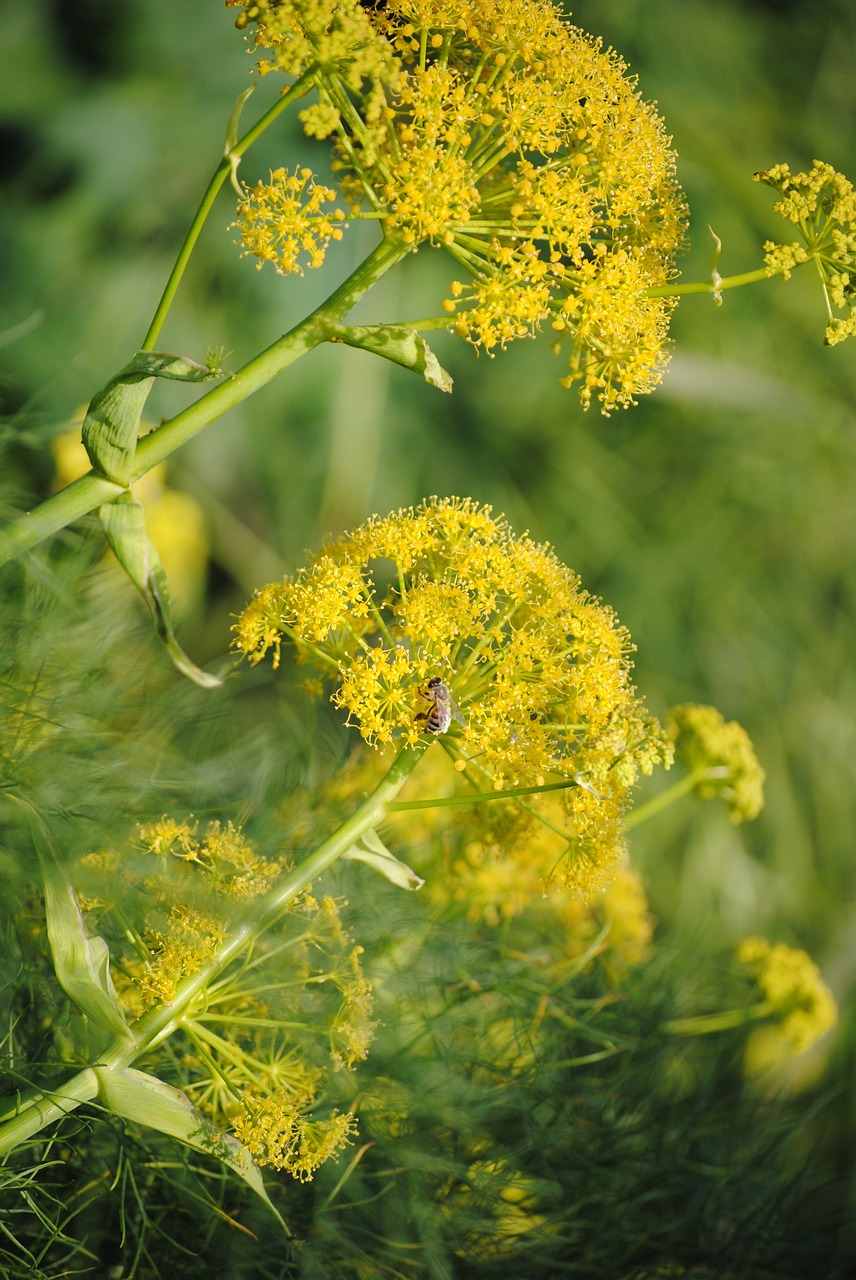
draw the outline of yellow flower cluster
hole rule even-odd
[[[342,1149],[356,1130],[356,1124],[353,1114],[334,1112],[326,1119],[318,1119],[310,1110],[315,1100],[314,1093],[302,1094],[289,1087],[285,1087],[261,1096],[256,1090],[243,1096],[241,1109],[232,1118],[233,1131],[257,1165],[284,1169],[301,1181],[310,1181],[318,1167]]]
[[[278,69],[288,76],[298,77],[312,67],[324,74],[339,77],[347,89],[354,93],[362,91],[364,81],[375,83],[396,80],[397,69],[391,48],[379,39],[366,11],[359,3],[349,4],[336,0],[226,0],[226,7],[240,9],[235,24],[239,30],[246,30],[252,22],[255,26],[254,45],[270,51],[271,57],[259,64],[262,75]]]
[[[640,877],[628,867],[607,863],[587,868],[587,876],[567,879],[545,898],[544,888],[561,854],[561,843],[533,837],[525,844],[523,856],[512,856],[501,846],[470,842],[453,865],[450,883],[431,882],[431,897],[435,900],[451,895],[465,905],[469,920],[493,926],[528,913],[538,926],[549,954],[559,959],[576,958],[592,946],[600,933],[602,937],[593,954],[602,957],[602,964],[610,979],[617,981],[651,957],[654,925]],[[549,859],[544,856],[549,846]]]
[[[355,1120],[319,1102],[329,1090],[329,1077],[365,1059],[373,1036],[372,991],[361,967],[362,948],[354,945],[332,897],[318,901],[305,891],[284,911],[278,924],[255,942],[251,957],[230,969],[213,971],[196,1001],[185,1009],[180,1023],[181,1047],[175,1046],[171,1062],[180,1068],[176,1081],[215,1125],[234,1130],[260,1163],[271,1163],[304,1181],[346,1142]],[[200,831],[197,822],[166,817],[139,827],[138,857],[103,851],[80,860],[84,874],[93,872],[102,894],[89,902],[100,934],[108,938],[115,953],[125,952],[115,970],[121,1000],[130,1014],[137,1016],[159,1001],[172,1001],[183,979],[214,965],[240,906],[268,890],[287,867],[279,859],[266,860],[233,823],[210,822]],[[113,876],[113,902],[103,894]]]
[[[669,713],[668,726],[671,737],[676,741],[677,753],[697,779],[693,792],[704,802],[720,795],[727,803],[731,820],[737,822],[752,820],[758,816],[764,804],[763,787],[765,774],[757,759],[751,740],[743,727],[735,721],[727,722],[715,707],[688,703],[673,707]]]
[[[281,861],[267,859],[257,853],[254,845],[230,822],[223,826],[218,820],[208,823],[201,839],[197,839],[197,824],[164,817],[154,823],[140,825],[139,830],[143,851],[162,857],[171,856],[186,862],[198,864],[206,870],[206,882],[218,892],[239,900],[256,897],[266,892],[283,869]]]
[[[270,183],[260,182],[246,192],[237,209],[238,220],[234,225],[240,229],[245,254],[256,256],[258,268],[270,261],[281,274],[303,274],[302,260],[307,260],[311,269],[323,265],[330,240],[340,240],[344,232],[339,224],[345,217],[344,211],[335,207],[329,214],[322,211],[322,206],[334,200],[337,192],[313,181],[311,170],[303,167],[292,174],[282,167],[270,172]]]
[[[826,163],[815,160],[810,171],[792,175],[787,164],[778,164],[767,171],[754,174],[755,179],[778,190],[782,196],[772,208],[798,228],[802,241],[784,245],[771,242],[765,243],[765,260],[769,275],[781,274],[787,279],[794,267],[808,261],[815,261],[822,282],[828,318],[824,341],[826,345],[834,345],[856,333],[856,193],[850,181]]]
[[[639,965],[648,957],[654,924],[639,875],[617,861],[624,851],[620,843],[600,850],[600,856],[576,868],[563,865],[563,854],[567,844],[567,811],[560,792],[541,796],[537,808],[539,823],[533,828],[530,811],[509,812],[509,807],[483,802],[451,817],[450,807],[401,814],[408,845],[420,840],[436,844],[441,837],[449,852],[445,874],[430,876],[423,891],[438,907],[457,903],[471,922],[492,927],[525,918],[549,945],[550,952],[559,958],[580,955],[606,926],[601,952],[608,953],[608,967],[617,973]],[[419,785],[438,798],[450,794],[448,776],[441,778],[429,759],[420,769]]]
[[[622,854],[621,815],[639,774],[671,760],[671,747],[659,725],[644,713],[631,682],[630,637],[609,608],[590,596],[549,547],[514,535],[501,517],[467,499],[430,499],[420,506],[376,518],[325,547],[298,576],[263,588],[240,616],[235,627],[237,649],[255,663],[271,651],[277,664],[282,643],[292,644],[298,661],[313,665],[333,686],[332,699],[374,747],[441,741],[477,792],[558,786],[566,850],[558,855],[560,882],[588,882],[595,868],[615,867]],[[432,720],[439,683],[448,691],[449,717],[440,729]]]
[[[658,385],[667,359],[667,328],[674,300],[659,296],[674,274],[673,259],[683,234],[686,207],[674,177],[674,156],[657,111],[642,99],[621,58],[567,22],[550,0],[392,0],[362,7],[357,0],[226,0],[241,9],[238,25],[255,24],[255,44],[271,53],[263,67],[312,78],[319,102],[301,113],[308,134],[334,139],[335,164],[354,213],[378,219],[386,235],[414,248],[425,242],[443,247],[471,278],[471,283],[454,282],[445,304],[453,331],[487,351],[547,327],[571,348],[566,385],[577,385],[586,408],[596,397],[606,413]]]
[[[779,1020],[781,1033],[789,1042],[794,1053],[802,1053],[837,1024],[837,1006],[816,965],[805,951],[792,948],[782,943],[772,944],[764,938],[752,937],[743,940],[737,949],[737,961],[748,968],[763,998],[761,1009],[764,1014]]]
[[[622,867],[604,893],[601,906],[601,916],[608,930],[604,945],[607,956],[607,969],[616,979],[631,969],[638,968],[652,957],[655,921],[649,910],[649,905],[643,882],[639,874],[628,867]]]
[[[161,865],[156,873],[145,876],[148,921],[141,933],[141,948],[146,960],[132,959],[125,968],[135,981],[125,994],[131,1006],[141,997],[143,1008],[158,1001],[172,1001],[181,980],[211,962],[226,934],[229,913],[223,910],[225,902],[252,899],[266,892],[283,869],[283,863],[260,856],[251,842],[230,822],[223,826],[218,820],[208,823],[200,838],[196,822],[165,817],[138,827],[141,853],[159,858]],[[150,920],[161,920],[166,915],[165,924],[153,924]],[[168,866],[166,862],[184,864],[183,868]]]
[[[457,1256],[481,1267],[509,1262],[525,1248],[529,1233],[540,1230],[548,1222],[547,1214],[539,1211],[538,1183],[518,1171],[502,1159],[479,1159],[470,1164],[463,1179],[454,1179],[442,1201],[443,1208],[452,1221],[471,1222],[455,1252]]]
[[[226,931],[222,922],[211,915],[196,908],[182,904],[170,907],[167,928],[163,931],[149,927],[144,931],[143,942],[148,954],[148,962],[144,965],[131,965],[131,972],[136,974],[136,988],[142,998],[143,1008],[160,1001],[169,1002],[174,998],[180,981],[189,975],[197,973],[213,960]]]

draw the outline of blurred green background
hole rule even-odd
[[[514,526],[549,542],[616,611],[636,640],[638,688],[659,715],[677,701],[710,702],[748,728],[769,777],[767,810],[749,829],[731,827],[721,807],[681,805],[633,835],[633,856],[646,878],[664,936],[715,948],[754,931],[805,947],[817,958],[844,1011],[830,1076],[841,1084],[838,1131],[828,1137],[846,1177],[856,1136],[854,985],[856,974],[856,674],[856,343],[823,348],[824,310],[819,288],[808,273],[728,293],[718,310],[705,298],[684,298],[673,321],[674,357],[663,388],[634,409],[605,421],[557,385],[562,370],[544,342],[521,342],[492,361],[446,336],[432,342],[456,383],[450,398],[383,362],[343,348],[318,351],[188,445],[170,464],[170,483],[198,498],[206,514],[212,553],[206,598],[183,623],[183,642],[198,661],[211,661],[228,647],[231,616],[255,586],[300,564],[304,548],[377,512],[433,494],[469,494],[506,512]],[[251,61],[225,7],[201,0],[35,0],[6,8],[0,85],[0,316],[2,412],[21,426],[10,464],[29,504],[49,492],[54,476],[48,440],[139,346],[190,217],[219,156],[231,106],[247,83]],[[792,238],[752,173],[784,159],[797,171],[822,158],[856,179],[856,5],[843,0],[820,4],[588,1],[574,7],[573,19],[621,52],[667,120],[692,214],[684,277],[702,280],[710,271],[712,226],[724,245],[719,270],[726,276],[760,266],[762,240]],[[237,367],[313,307],[363,255],[371,240],[359,230],[344,238],[323,272],[287,281],[238,257],[228,187],[204,232],[159,345],[203,360],[208,347],[224,347],[227,367]],[[441,254],[425,252],[378,288],[359,313],[366,319],[400,319],[435,314],[453,270]],[[326,151],[300,136],[291,120],[251,152],[241,172],[247,181],[297,157],[324,173]],[[147,417],[171,415],[196,393],[164,383],[152,394]],[[253,121],[277,93],[272,79],[259,84],[244,117]]]

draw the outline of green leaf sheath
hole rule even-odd
[[[96,469],[12,522],[0,532],[0,566],[115,497],[118,489],[122,489],[171,455],[190,439],[314,348],[334,338],[341,341],[335,331],[337,324],[378,280],[410,251],[408,246],[388,238],[380,243],[348,278],[313,313],[197,401],[137,442],[129,482],[115,482]],[[106,426],[98,443],[108,466],[118,461],[108,448]],[[136,359],[129,364],[142,376],[153,376]],[[155,359],[170,362],[182,358],[160,356]]]
[[[168,1135],[197,1150],[215,1158],[238,1174],[266,1204],[288,1234],[288,1228],[269,1199],[260,1171],[243,1145],[234,1137],[219,1130],[195,1108],[185,1093],[152,1075],[132,1068],[114,1070],[101,1066],[93,1068],[98,1084],[98,1100],[112,1113],[124,1119]]]
[[[79,1010],[101,1029],[126,1040],[131,1035],[110,971],[108,947],[103,938],[90,933],[86,926],[66,867],[51,835],[39,814],[26,802],[13,797],[26,811],[44,882],[47,933],[54,967],[60,985]]]
[[[141,351],[136,353],[128,365],[111,379],[93,398],[87,411],[82,430],[83,442],[95,472],[126,488],[132,481],[135,455],[143,409],[156,377],[195,382],[208,380],[219,375],[217,371],[184,357],[154,352]]]
[[[410,891],[417,890],[423,886],[424,882],[409,866],[394,856],[380,838],[376,830],[370,829],[361,836],[348,851],[342,855],[344,859],[362,862],[372,867],[397,887]]]
[[[141,593],[151,612],[157,633],[177,669],[199,686],[205,688],[219,687],[222,682],[219,678],[203,671],[184,653],[176,639],[172,617],[171,595],[166,575],[156,549],[146,531],[144,506],[129,489],[99,509],[98,514],[108,543],[133,583]]]
[[[451,393],[453,385],[452,377],[442,367],[426,342],[413,328],[397,325],[355,326],[336,325],[331,327],[331,339],[369,352],[398,364],[422,377],[428,383],[447,393]]]

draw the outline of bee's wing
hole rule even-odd
[[[452,718],[463,727],[467,728],[467,720],[460,710],[451,694],[449,697],[450,709]]]

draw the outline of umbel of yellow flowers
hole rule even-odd
[[[783,943],[771,943],[763,937],[748,937],[740,943],[736,952],[737,961],[747,968],[762,997],[762,1001],[751,1008],[755,1017],[767,1016],[777,1020],[780,1038],[795,1053],[803,1052],[835,1026],[837,1021],[837,1006],[816,965],[805,951],[790,947]]]
[[[559,882],[589,892],[611,877],[624,850],[620,818],[638,774],[671,760],[672,745],[657,722],[645,714],[631,682],[630,637],[609,608],[590,596],[549,547],[512,534],[504,520],[470,500],[432,498],[420,506],[378,517],[324,547],[298,576],[262,588],[238,619],[236,647],[254,663],[271,651],[276,665],[284,644],[320,675],[306,684],[315,692],[332,685],[332,698],[369,743],[379,748],[393,742],[405,749],[432,737],[426,715],[432,706],[429,680],[448,685],[463,720],[435,736],[478,793],[545,787],[561,798],[560,820],[568,838],[567,855],[555,871]],[[540,795],[527,797],[527,812],[537,816]]]
[[[856,193],[851,182],[828,164],[815,159],[810,171],[792,175],[787,164],[778,164],[766,171],[754,174],[754,179],[780,191],[782,197],[772,207],[797,228],[802,243],[778,244],[771,241],[765,242],[765,261],[768,275],[781,274],[787,279],[795,267],[808,262],[814,262],[822,287],[828,318],[824,339],[826,345],[833,346],[856,334]]]
[[[375,218],[387,236],[415,249],[425,243],[444,248],[461,270],[444,303],[453,331],[487,352],[546,328],[569,353],[565,386],[577,385],[585,407],[596,397],[606,413],[658,385],[667,359],[667,327],[674,299],[649,296],[669,283],[685,220],[684,200],[674,178],[674,156],[658,113],[641,96],[620,57],[566,22],[549,0],[387,0],[376,4],[337,0],[226,0],[241,11],[236,25],[252,28],[255,45],[267,52],[260,69],[303,78],[318,100],[300,114],[308,135],[332,139],[335,168],[351,217]],[[330,238],[341,238],[345,210],[322,211],[336,193],[315,183],[309,171],[279,169],[246,193],[238,219],[246,251],[286,272],[321,264]]]

